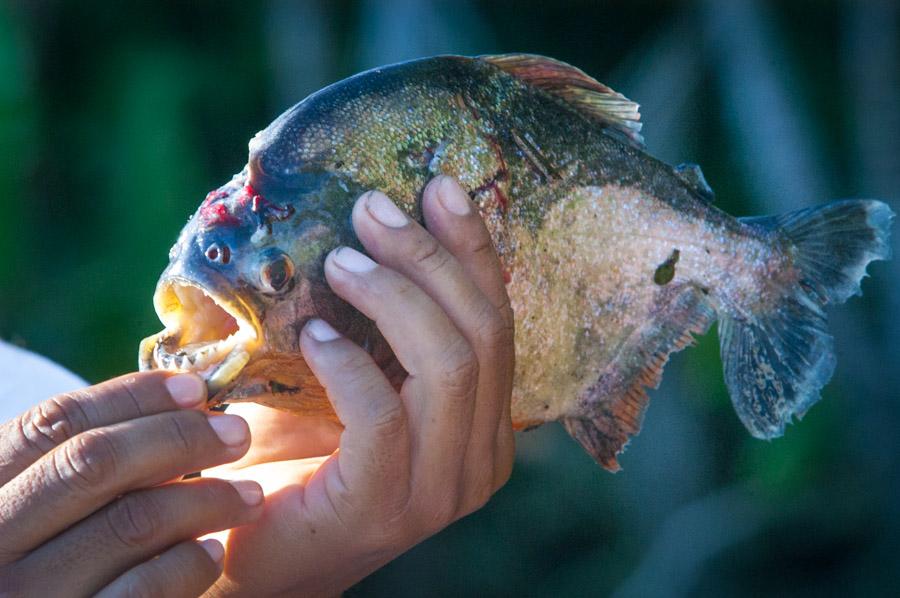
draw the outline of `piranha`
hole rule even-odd
[[[869,261],[888,258],[892,211],[881,201],[841,201],[775,216],[734,218],[713,205],[713,193],[696,165],[671,166],[651,156],[643,145],[638,105],[569,64],[536,55],[495,55],[478,57],[438,56],[375,69],[326,87],[292,107],[249,141],[249,163],[227,183],[209,194],[181,232],[154,294],[154,307],[166,329],[140,344],[140,368],[198,372],[207,380],[212,404],[252,401],[302,414],[334,417],[324,391],[304,363],[298,345],[299,331],[308,319],[319,316],[370,351],[387,368],[393,355],[373,323],[334,295],[324,280],[324,256],[340,244],[362,249],[350,225],[350,210],[361,192],[379,188],[421,223],[420,196],[429,179],[441,173],[457,178],[479,207],[502,263],[515,316],[515,384],[511,407],[514,425],[518,430],[557,420],[605,469],[618,470],[617,455],[638,431],[648,402],[647,389],[657,387],[667,358],[717,322],[725,381],[736,412],[753,437],[768,439],[782,435],[788,422],[803,415],[816,401],[835,368],[833,340],[827,329],[825,308],[857,294]]]

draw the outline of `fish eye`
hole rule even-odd
[[[216,243],[212,243],[207,248],[205,252],[206,258],[211,262],[219,262],[223,264],[227,264],[230,262],[231,254],[230,248],[226,245],[220,246]]]
[[[294,272],[294,266],[291,260],[287,255],[280,253],[274,257],[263,266],[261,273],[261,281],[264,291],[272,293],[276,293],[281,291],[288,287],[288,283],[292,280]]]

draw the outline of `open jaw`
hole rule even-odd
[[[206,379],[210,397],[234,380],[247,363],[260,338],[258,327],[243,305],[218,297],[207,289],[191,281],[178,280],[165,282],[157,289],[154,299],[157,314],[166,328],[161,332],[143,340],[140,347],[140,370],[161,369],[182,372],[193,372]]]

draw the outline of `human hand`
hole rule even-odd
[[[251,441],[245,421],[234,415],[213,415],[202,412],[206,397],[205,383],[193,374],[174,375],[159,371],[126,375],[83,390],[55,396],[0,427],[0,596],[108,596],[131,595],[199,596],[220,576],[224,548],[216,539],[200,543],[192,540],[204,534],[249,523],[261,516],[263,496],[257,482],[208,479],[176,481],[181,475],[235,460],[246,452]]]
[[[255,439],[269,438],[233,467],[214,469],[216,475],[235,475],[261,481],[267,494],[264,516],[255,524],[228,533],[225,573],[215,585],[214,595],[251,591],[263,595],[300,590],[305,595],[334,595],[451,523],[481,507],[510,476],[514,447],[509,408],[514,362],[513,321],[499,262],[484,224],[465,192],[451,179],[439,176],[427,187],[422,200],[428,231],[399,212],[382,193],[369,193],[357,200],[352,219],[358,236],[375,261],[347,248],[336,249],[326,260],[325,273],[332,290],[374,320],[408,374],[398,393],[368,354],[320,320],[310,321],[301,333],[301,347],[306,360],[326,390],[344,429],[257,407],[239,407],[250,416]]]

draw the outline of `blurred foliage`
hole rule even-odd
[[[700,162],[724,209],[740,215],[777,207],[782,189],[776,174],[760,189],[760,176],[747,163],[766,164],[736,131],[755,114],[792,121],[764,105],[741,102],[756,80],[729,96],[728,85],[740,80],[709,31],[725,22],[725,34],[772,41],[762,72],[779,82],[790,113],[802,120],[799,138],[787,126],[761,141],[766,148],[796,141],[805,151],[785,168],[805,171],[826,195],[802,198],[806,203],[844,196],[879,195],[897,207],[897,178],[874,180],[868,172],[900,172],[900,152],[866,152],[869,139],[888,144],[900,137],[897,119],[874,123],[853,85],[876,79],[870,94],[897,99],[899,73],[871,74],[867,59],[897,66],[897,10],[885,9],[888,20],[865,19],[866,2],[734,2],[758,20],[731,25],[715,3],[546,1],[460,2],[151,2],[123,4],[42,0],[0,5],[0,336],[50,357],[93,382],[135,368],[138,340],[160,328],[151,304],[153,288],[177,233],[204,195],[243,166],[247,140],[285,108],[322,85],[383,62],[440,52],[470,53],[512,51],[544,53],[573,63],[628,95],[641,90],[649,149],[667,160]],[[835,319],[840,369],[820,404],[782,439],[769,443],[751,440],[735,417],[724,389],[714,331],[671,363],[639,435],[622,460],[626,471],[615,476],[603,472],[555,425],[521,436],[516,474],[487,507],[430,540],[360,584],[353,592],[362,595],[752,595],[768,592],[790,595],[890,594],[900,582],[900,454],[898,389],[897,280],[887,266],[876,265],[860,299]],[[887,27],[887,46],[860,47],[858,31],[878,31]]]

